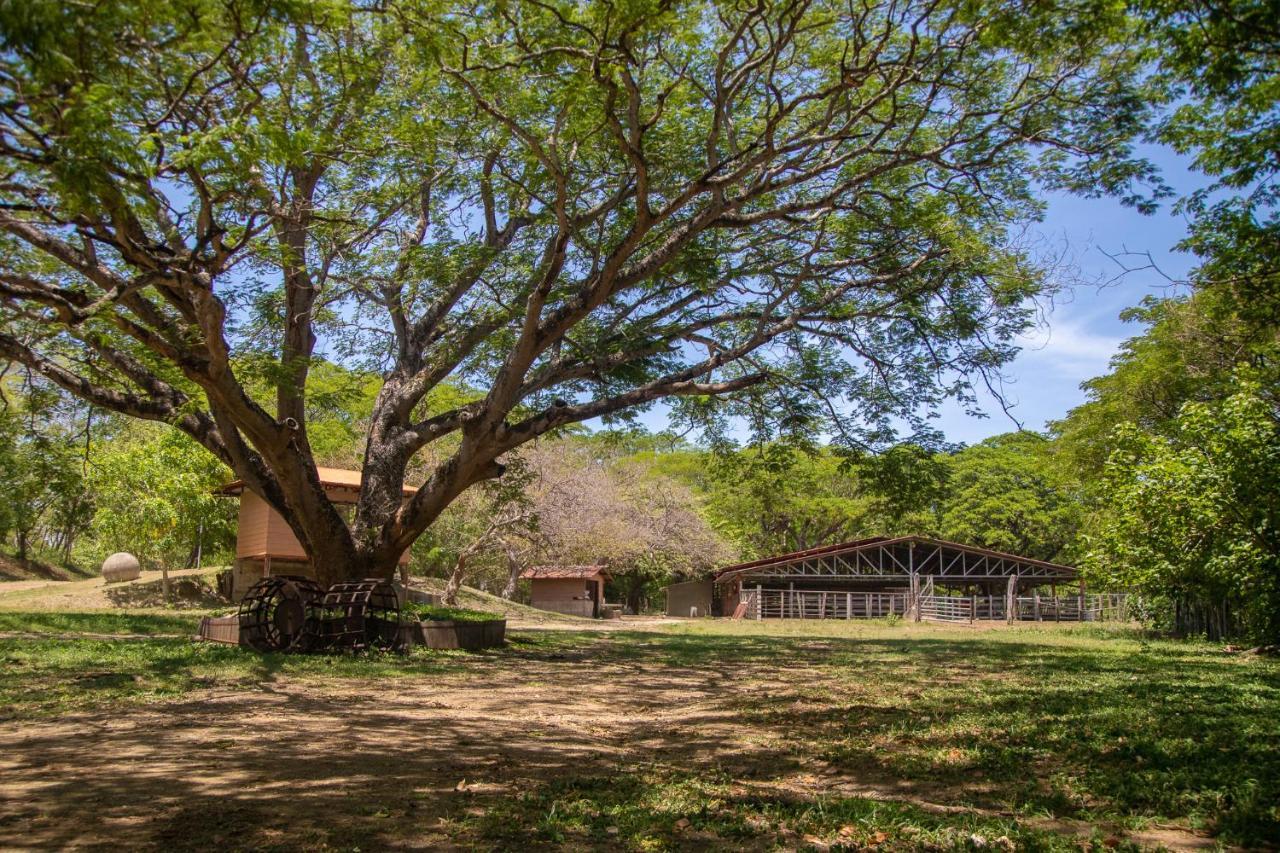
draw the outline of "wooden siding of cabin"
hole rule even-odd
[[[273,512],[265,501],[255,493],[246,490],[240,497],[236,550],[236,558],[259,556],[268,553],[268,534],[272,516],[277,514]],[[294,540],[293,546],[300,553],[301,549]]]
[[[262,558],[269,555],[273,560],[307,560],[307,554],[286,521],[256,494],[246,489],[240,496],[236,553],[237,558]],[[340,488],[325,491],[335,504],[352,503],[350,490]],[[399,565],[408,565],[411,554],[406,550],[399,560]]]
[[[603,593],[603,582],[590,580],[576,579],[536,578],[531,581],[531,603],[533,607],[549,611],[590,618],[595,615],[593,602],[588,591],[588,584],[596,584],[601,598]]]

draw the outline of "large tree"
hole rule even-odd
[[[392,573],[398,555],[467,487],[500,474],[502,455],[556,428],[674,398],[676,415],[713,424],[721,412],[744,411],[755,426],[784,427],[828,414],[848,442],[877,437],[893,415],[913,417],[946,395],[969,397],[971,384],[1007,360],[1042,276],[1017,243],[1020,226],[1038,214],[1037,185],[1136,197],[1147,168],[1126,147],[1144,120],[1126,18],[1114,5],[1089,2],[811,0],[467,3],[232,0],[126,0],[86,5],[32,0],[0,5],[0,353],[104,409],[171,424],[205,446],[284,515],[324,579]],[[364,443],[362,497],[349,524],[323,497],[306,417],[309,371],[321,355],[382,375]],[[427,410],[424,396],[447,380],[481,391],[447,411]],[[430,445],[444,449],[409,502],[400,497],[410,463]]]

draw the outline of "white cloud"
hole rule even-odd
[[[1060,376],[1079,382],[1107,372],[1111,358],[1123,342],[1123,338],[1091,331],[1083,323],[1062,319],[1043,324],[1020,336],[1019,342],[1023,349],[1009,372],[1028,379],[1036,372],[1047,369]]]

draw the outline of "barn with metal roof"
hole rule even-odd
[[[812,618],[835,619],[896,617],[948,621],[1046,619],[1071,621],[1094,618],[1108,603],[1105,596],[1087,596],[1077,570],[1069,566],[970,545],[919,536],[865,538],[724,567],[708,582],[716,613],[744,618]]]

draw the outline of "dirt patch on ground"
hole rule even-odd
[[[239,689],[214,685],[183,702],[69,716],[60,720],[0,724],[0,847],[108,847],[118,849],[393,847],[448,849],[473,846],[475,823],[504,802],[570,779],[607,780],[647,767],[684,768],[731,777],[740,796],[815,799],[825,795],[872,796],[947,811],[947,792],[883,780],[849,777],[788,750],[786,732],[744,723],[739,710],[751,692],[784,690],[796,673],[779,673],[774,667],[659,666],[645,660],[600,662],[592,649],[604,637],[568,651],[510,656],[468,655],[465,671],[373,683],[273,677],[269,671],[255,686]],[[1195,849],[1203,839],[1167,829],[1153,842],[1174,849]],[[769,848],[777,839],[734,840],[733,849]]]

